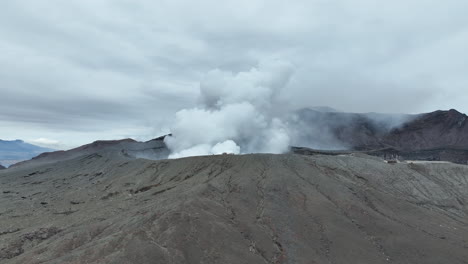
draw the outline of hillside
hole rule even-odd
[[[400,127],[393,130],[382,138],[382,146],[389,146],[405,150],[431,149],[445,147],[450,147],[468,149],[468,117],[464,114],[452,109],[448,111],[436,111],[428,114],[424,114]]]
[[[340,150],[363,151],[370,154],[377,154],[384,153],[398,155],[410,159],[433,160],[443,160],[466,164],[468,160],[468,116],[452,109],[448,111],[437,111],[425,114],[411,115],[375,114],[377,113],[360,114],[337,112],[323,112],[305,109],[299,112],[298,117],[292,124],[296,131],[300,131],[292,144],[299,147],[308,147],[313,149],[330,150]]]
[[[302,143],[317,144],[316,148],[329,149],[346,149],[365,150],[391,147],[399,149],[412,150],[431,149],[445,147],[452,147],[468,149],[468,116],[452,109],[448,111],[437,111],[425,114],[413,115],[380,114],[374,113],[365,114],[334,112],[321,112],[308,109],[303,109],[298,114],[297,121],[292,124],[301,134],[297,141],[298,145]]]
[[[295,118],[290,121],[289,124],[293,132],[293,145],[296,146],[327,150],[337,150],[352,149],[356,150],[381,148],[385,146],[382,141],[390,132],[406,123],[410,123],[419,116],[417,115],[383,114],[373,113],[366,113],[327,112],[308,109],[302,109],[296,113]]]
[[[466,165],[468,161],[468,133],[467,116],[455,110],[443,111],[437,111],[425,114],[413,115],[380,114],[376,113],[362,114],[337,112],[325,109],[321,111],[309,109],[304,109],[299,112],[297,117],[289,123],[291,130],[296,132],[291,133],[293,147],[307,147],[317,150],[345,150],[349,152],[360,152],[381,157],[392,156],[398,156],[403,159],[422,160],[449,161]],[[101,140],[67,151],[46,152],[30,160],[18,163],[13,166],[35,165],[51,163],[71,159],[98,151],[120,151],[131,157],[135,157],[151,159],[166,159],[170,153],[164,142],[164,136],[145,142],[139,142],[132,139],[114,140]]]
[[[70,150],[49,152],[43,153],[29,160],[14,164],[12,167],[27,166],[36,166],[42,164],[47,164],[54,163],[58,161],[63,161],[79,157],[85,155],[93,154],[97,152],[119,152],[124,155],[133,158],[160,159],[168,158],[169,152],[164,143],[164,136],[145,142],[139,142],[132,139],[112,140],[100,140]]]
[[[387,164],[375,157],[354,154],[333,156],[284,154],[225,155],[154,161],[132,158],[120,152],[98,152],[53,164],[12,168],[0,172],[0,182],[3,191],[0,195],[0,263],[100,263],[347,263],[425,263],[465,263],[468,258],[468,167],[454,164]]]

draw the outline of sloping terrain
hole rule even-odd
[[[468,117],[454,110],[444,111],[436,111],[428,114],[410,115],[379,114],[377,113],[361,114],[337,112],[327,112],[308,109],[299,110],[296,120],[290,120],[292,145],[299,147],[308,147],[321,150],[346,150],[358,152],[364,152],[372,155],[383,156],[387,154],[396,155],[406,159],[427,160],[443,160],[463,164],[468,164]],[[17,163],[12,166],[33,166],[67,160],[99,151],[120,151],[132,158],[165,159],[170,155],[163,136],[146,142],[139,142],[131,139],[99,141],[66,151],[59,151],[42,153],[33,159]]]
[[[63,151],[45,152],[29,160],[14,164],[12,167],[36,166],[42,164],[48,164],[72,159],[80,156],[93,154],[97,152],[118,152],[130,158],[145,158],[154,160],[167,158],[169,154],[169,151],[163,141],[165,136],[145,142],[139,142],[132,139],[112,140],[101,140],[72,149],[71,150]]]
[[[16,140],[10,141],[0,140],[0,165],[8,166],[23,160],[28,160],[44,152],[52,151],[52,149],[45,148],[33,145],[25,142],[21,140]]]
[[[298,121],[291,123],[300,134],[296,135],[294,145],[301,147],[309,147],[313,149],[332,150],[348,150],[368,152],[372,154],[379,153],[391,153],[409,159],[434,160],[444,160],[458,163],[467,164],[468,160],[468,116],[452,109],[448,111],[437,111],[425,114],[413,115],[361,114],[334,112],[322,112],[305,109],[300,111]]]
[[[452,109],[448,111],[437,111],[427,114],[422,115],[410,122],[406,123],[401,127],[393,130],[382,138],[382,145],[389,146],[405,150],[409,150],[432,149],[444,147],[452,147],[468,149],[468,117],[464,114]]]
[[[337,112],[323,112],[305,109],[299,112],[298,122],[292,124],[302,133],[299,137],[299,143],[306,142],[318,142],[318,149],[322,143],[323,149],[344,149],[365,150],[387,148],[391,147],[397,149],[410,150],[435,149],[445,147],[452,147],[468,149],[468,116],[452,109],[448,111],[437,111],[425,114],[415,115],[398,115],[369,113],[371,114],[361,114]],[[299,146],[308,146],[303,144]]]
[[[339,155],[360,154],[364,154],[381,158],[387,160],[391,160],[396,159],[400,161],[443,161],[466,165],[468,164],[468,149],[445,148],[433,149],[417,150],[413,151],[409,150],[408,151],[391,148],[378,149],[374,150],[364,150],[360,151],[350,150],[318,150],[301,147],[292,147],[290,152],[292,153],[306,155],[318,155],[316,154],[335,156]]]
[[[386,135],[395,129],[418,118],[418,115],[383,114],[373,113],[366,113],[325,112],[308,109],[302,109],[296,113],[296,118],[290,121],[289,124],[293,131],[297,131],[293,136],[293,145],[303,147],[308,147],[316,149],[330,150],[359,149],[373,149],[386,147],[382,142]]]
[[[0,171],[0,263],[142,263],[375,263],[468,263],[468,166],[449,164],[387,164],[378,158],[357,154],[331,156],[285,154],[225,155],[154,161],[130,158],[125,153],[105,151],[95,153],[56,163],[34,166],[21,166]]]

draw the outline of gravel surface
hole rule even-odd
[[[468,166],[452,164],[418,164],[412,163],[387,164],[377,158],[364,155],[272,155],[266,154],[210,156],[156,161],[130,158],[122,153],[99,152],[56,163],[12,168],[0,171],[0,263],[69,263],[307,263],[425,263],[468,263]]]

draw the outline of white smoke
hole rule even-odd
[[[191,156],[227,153],[280,153],[288,151],[290,140],[285,124],[272,114],[280,90],[287,85],[293,72],[292,64],[280,61],[266,61],[260,63],[257,67],[245,72],[233,73],[217,69],[209,72],[200,84],[200,106],[192,109],[185,109],[176,113],[176,118],[171,130],[172,137],[166,137],[165,141],[171,152],[170,158],[177,158]]]

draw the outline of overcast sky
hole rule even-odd
[[[265,60],[278,59],[291,63],[295,69],[292,78],[282,92],[282,99],[295,108],[324,105],[345,111],[414,113],[453,108],[468,113],[468,4],[466,0],[399,0],[387,1],[365,0],[305,0],[301,1],[253,0],[220,1],[216,0],[182,1],[176,0],[5,0],[0,2],[0,139],[18,139],[58,148],[72,147],[100,139],[135,138],[139,140],[151,139],[167,132],[176,110],[196,106],[200,82],[209,71],[215,69],[235,72],[246,71]]]

